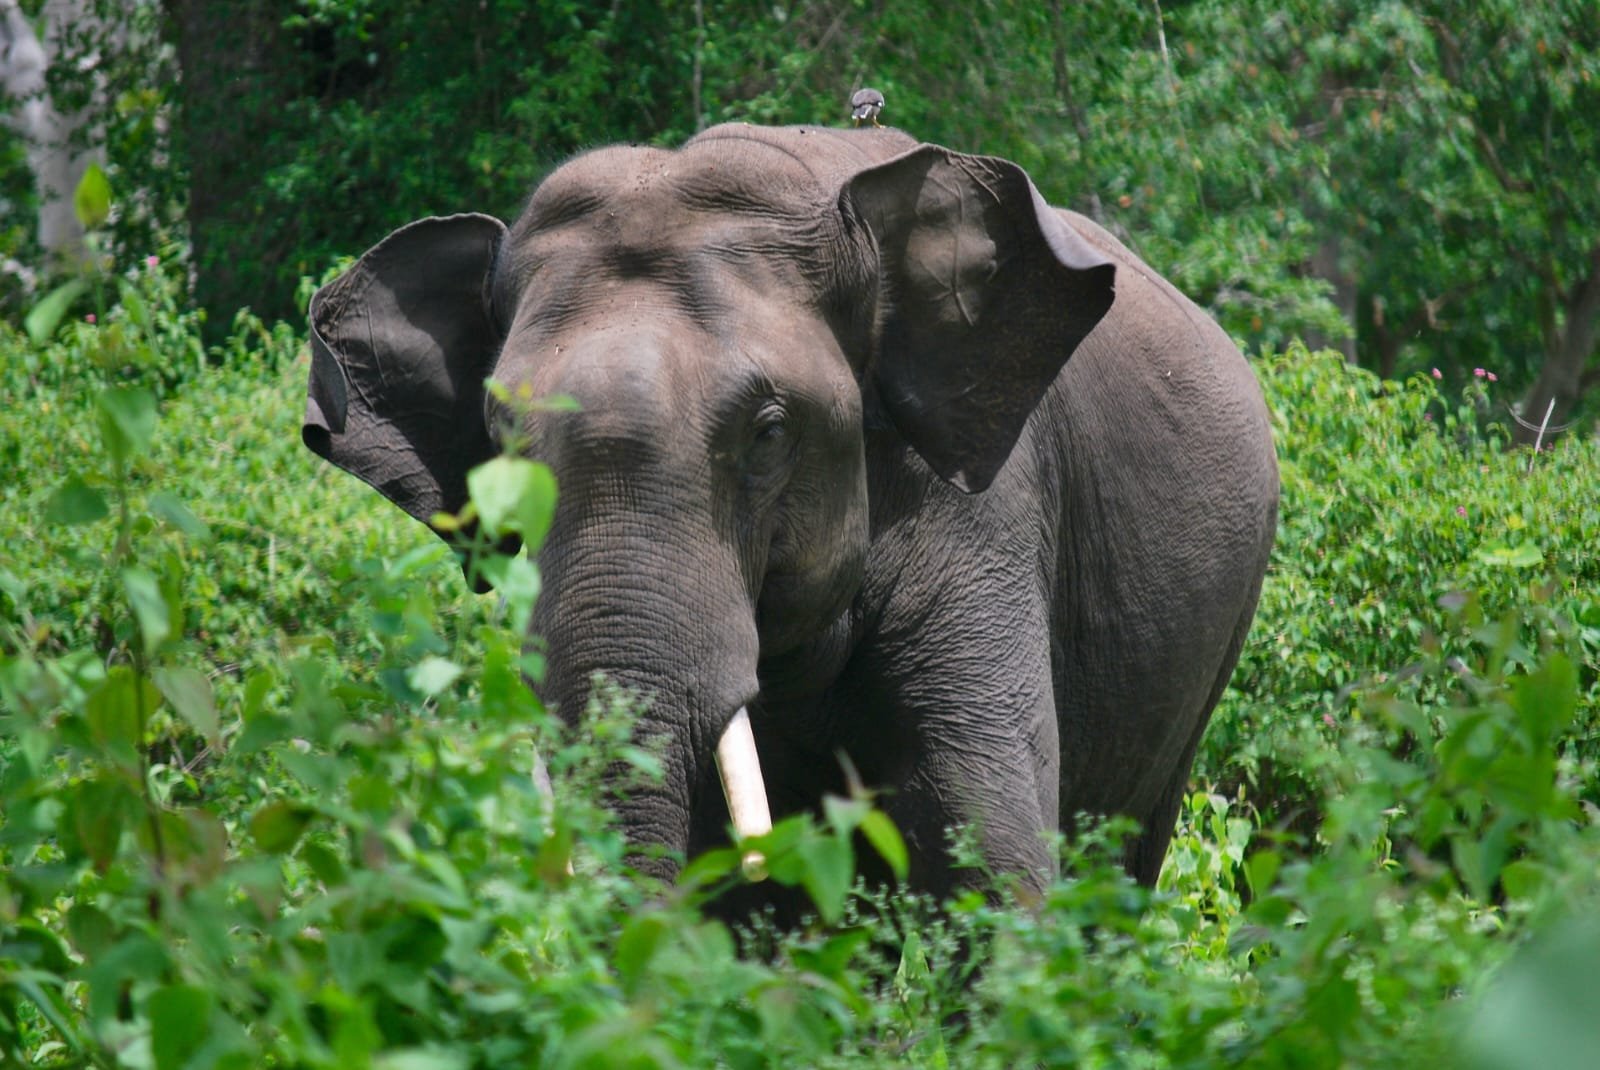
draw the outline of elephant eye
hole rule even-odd
[[[754,475],[765,474],[783,463],[788,457],[791,437],[788,416],[782,406],[776,403],[769,403],[759,410],[752,421],[750,444],[747,454],[747,469]]]

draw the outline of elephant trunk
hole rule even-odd
[[[597,677],[641,695],[635,735],[646,746],[658,749],[665,773],[658,781],[645,781],[623,767],[609,774],[608,794],[630,844],[642,849],[657,844],[681,856],[690,845],[698,786],[716,763],[739,835],[757,834],[770,828],[761,776],[745,707],[756,695],[757,638],[752,608],[735,562],[717,562],[715,549],[672,553],[675,540],[648,533],[638,524],[585,524],[586,531],[565,530],[560,516],[540,557],[545,591],[535,612],[533,631],[545,638],[549,653],[543,692],[570,725],[577,727]],[[643,856],[639,868],[666,879],[676,874],[676,858]],[[760,859],[749,859],[746,871],[759,870]]]

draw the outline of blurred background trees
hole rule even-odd
[[[922,139],[1017,159],[1051,200],[1080,209],[1116,231],[1249,345],[1305,336],[1389,377],[1434,371],[1456,386],[1493,371],[1500,414],[1530,439],[1547,415],[1554,427],[1595,415],[1600,376],[1595,323],[1600,301],[1600,26],[1591,0],[1168,0],[983,0],[962,9],[887,0],[656,0],[429,3],[424,0],[76,0],[68,31],[51,33],[53,0],[8,0],[52,48],[43,90],[22,88],[0,143],[1,309],[14,319],[40,289],[38,147],[16,120],[31,99],[77,117],[71,150],[104,152],[119,189],[139,191],[116,225],[116,243],[131,256],[161,249],[188,268],[194,293],[219,328],[243,305],[268,318],[296,316],[296,285],[417,215],[473,209],[511,217],[539,176],[570,153],[613,140],[673,144],[720,120],[842,124],[849,90],[870,83],[887,95],[884,119]]]

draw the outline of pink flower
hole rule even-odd
[[[1479,367],[1475,368],[1473,373],[1475,377],[1482,378],[1486,375],[1485,369]]]
[[[1338,726],[1332,715],[1328,713],[1324,713],[1322,716],[1322,720],[1325,725],[1330,728],[1334,728]]]
[[[1465,506],[1457,506],[1456,511],[1457,515],[1464,518],[1469,514]]]
[[[94,313],[90,313],[85,316],[85,322],[92,325],[97,322],[97,318]]]
[[[1433,367],[1431,370],[1431,375],[1436,380],[1442,379],[1442,374],[1439,368]]]
[[[150,255],[145,258],[145,264],[147,268],[152,269],[156,268],[159,264],[159,257],[155,255]]]
[[[1433,418],[1432,413],[1423,413],[1423,420],[1431,422]]]
[[[1486,379],[1490,382],[1497,382],[1497,374],[1490,372],[1486,372]]]

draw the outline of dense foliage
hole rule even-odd
[[[89,1],[102,18],[132,13],[119,37],[69,33],[54,91],[104,110],[110,177],[93,169],[74,199],[95,256],[65,281],[37,272],[18,214],[30,206],[15,141],[0,145],[0,252],[12,257],[0,334],[0,854],[0,1065],[70,1067],[928,1066],[1585,1067],[1592,1061],[1600,768],[1600,441],[1574,432],[1529,451],[1507,404],[1556,367],[1574,398],[1594,372],[1592,287],[1600,295],[1593,157],[1600,31],[1582,3],[1399,3],[982,4],[983,12],[881,3],[618,5],[305,0],[299,4]],[[656,756],[632,742],[629,696],[598,696],[579,735],[560,730],[524,681],[541,667],[518,640],[539,584],[530,558],[500,559],[498,596],[470,596],[442,543],[300,446],[304,328],[270,316],[304,306],[311,276],[414,215],[471,206],[508,215],[544,167],[577,148],[614,138],[674,142],[713,120],[836,121],[846,89],[867,80],[887,92],[886,117],[928,139],[1019,159],[1048,193],[1114,226],[1248,342],[1273,414],[1285,489],[1278,543],[1252,638],[1207,737],[1158,889],[1133,888],[1114,864],[1127,829],[1113,821],[1062,847],[1063,875],[1040,902],[1013,904],[1007,884],[943,905],[853,883],[858,850],[901,864],[899,836],[867,797],[831,799],[824,814],[783,823],[764,844],[773,879],[805,889],[816,916],[798,931],[731,930],[702,909],[740,876],[737,852],[708,854],[666,888],[631,873],[597,785],[614,762],[657,776]],[[556,493],[536,463],[508,456],[475,473],[473,507],[489,532],[543,530]],[[1308,331],[1349,345],[1384,377],[1290,340]]]
[[[1252,644],[1214,725],[1158,891],[1133,888],[1113,864],[1124,829],[1113,823],[1063,849],[1064,875],[1038,904],[1011,906],[1004,887],[939,907],[851,884],[857,847],[897,860],[898,839],[865,799],[834,799],[822,819],[784,822],[766,842],[774,878],[806,888],[817,918],[798,932],[731,931],[699,908],[739,873],[734,851],[703,857],[670,889],[632,875],[597,793],[599,771],[619,759],[652,776],[654,756],[630,743],[627,697],[597,702],[580,737],[558,731],[526,684],[518,634],[538,584],[526,557],[504,562],[500,598],[468,596],[444,546],[354,481],[317,462],[297,442],[306,359],[296,330],[246,319],[209,355],[172,277],[146,257],[91,287],[102,304],[39,348],[13,332],[0,340],[0,386],[19,401],[0,418],[0,529],[0,1055],[20,1065],[126,1067],[854,1066],[858,1065],[1582,1066],[1596,1008],[1582,979],[1600,944],[1592,918],[1600,744],[1600,609],[1594,600],[1600,447],[1574,437],[1541,454],[1508,450],[1484,376],[1463,404],[1445,403],[1431,376],[1391,383],[1299,346],[1258,358],[1284,461],[1283,527]],[[533,462],[503,458],[474,478],[475,508],[492,530],[544,525],[552,493]],[[536,754],[555,778],[554,804],[534,787]]]
[[[1448,0],[1194,0],[1166,3],[985,0],[976,8],[870,0],[589,4],[560,0],[449,5],[416,0],[76,0],[100,13],[102,33],[72,32],[50,80],[72,108],[88,102],[123,188],[134,191],[115,227],[127,254],[186,222],[199,299],[219,337],[242,304],[270,319],[292,315],[296,282],[418,216],[471,209],[513,216],[534,180],[570,153],[615,140],[674,144],[714,121],[844,123],[848,91],[867,82],[886,91],[885,120],[923,139],[1020,161],[1048,196],[1108,224],[1253,347],[1311,334],[1390,379],[1441,367],[1459,384],[1478,366],[1498,372],[1497,416],[1530,442],[1541,424],[1594,418],[1584,401],[1600,382],[1600,192],[1589,163],[1600,154],[1600,23],[1589,0],[1459,3]],[[15,145],[0,141],[0,254],[25,248],[27,197]],[[28,296],[13,274],[13,304]]]

